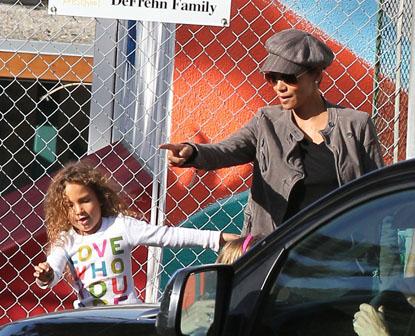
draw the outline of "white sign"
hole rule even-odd
[[[223,26],[229,26],[231,0],[48,0],[48,14],[61,15],[109,18],[116,19],[135,20],[178,23],[202,25]]]

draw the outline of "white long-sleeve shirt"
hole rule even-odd
[[[68,262],[76,281],[74,287],[78,292],[79,306],[87,306],[135,303],[139,302],[134,289],[134,284],[131,267],[131,251],[138,245],[154,246],[176,248],[195,246],[212,249],[216,251],[219,249],[220,231],[213,231],[163,226],[155,226],[128,216],[120,215],[116,217],[103,217],[101,227],[96,233],[89,235],[79,235],[72,229],[62,235],[63,244],[55,244],[46,260],[54,271],[54,279],[48,286],[44,286],[38,281],[40,288],[53,287],[60,279]]]

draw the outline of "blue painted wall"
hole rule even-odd
[[[374,0],[359,1],[343,0],[322,0],[318,1],[314,0],[285,0],[281,2],[290,9],[323,31],[329,36],[352,51],[359,57],[373,65],[375,61],[377,21],[377,14],[379,7],[378,2]]]

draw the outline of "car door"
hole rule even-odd
[[[375,172],[346,185],[298,214],[252,248],[232,265],[213,264],[182,269],[172,278],[163,297],[156,325],[160,335],[225,335],[229,336],[272,335],[356,335],[356,326],[361,326],[354,319],[363,315],[362,305],[369,307],[384,331],[382,336],[403,335],[415,335],[415,316],[414,312],[415,290],[415,161],[407,161]],[[366,332],[359,336],[381,335],[370,330],[373,320],[366,317]],[[195,286],[194,278],[205,284],[209,274],[209,292],[206,286]]]
[[[412,299],[415,295],[415,240],[414,236],[415,218],[415,192],[412,181],[400,180],[396,182],[385,180],[385,185],[378,185],[367,192],[368,196],[362,191],[361,198],[350,205],[334,208],[337,214],[332,217],[323,211],[322,216],[329,218],[313,228],[303,228],[310,231],[302,235],[297,233],[296,238],[287,241],[283,257],[275,264],[262,288],[259,300],[249,328],[249,335],[356,335],[353,324],[354,315],[362,303],[368,303],[376,307],[382,306],[383,313],[379,316],[384,322],[388,335],[415,335],[414,310]]]

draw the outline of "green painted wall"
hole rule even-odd
[[[214,203],[190,217],[179,225],[182,227],[195,228],[207,230],[219,230],[231,233],[240,233],[243,225],[243,210],[247,202],[248,191],[245,191]],[[163,289],[171,277],[177,269],[192,265],[197,265],[214,263],[217,257],[217,253],[211,250],[200,248],[172,249],[165,248],[163,251],[162,265],[163,263],[163,273],[161,277],[160,288]]]

